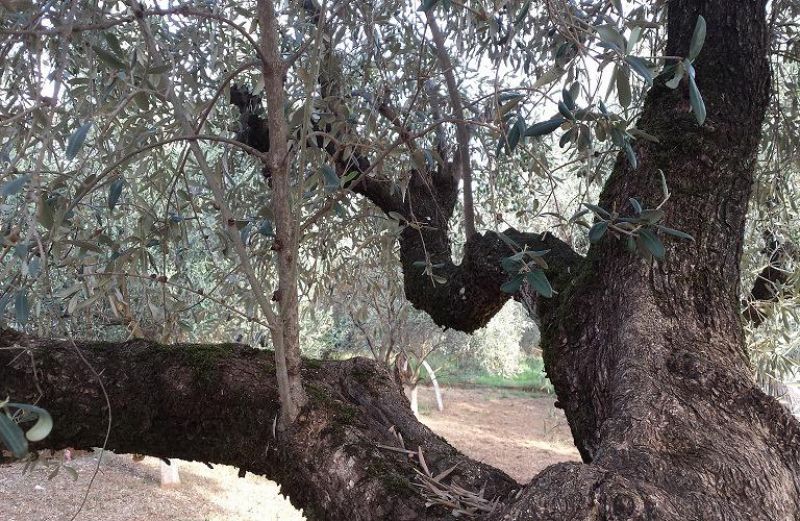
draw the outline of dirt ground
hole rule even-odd
[[[420,392],[420,415],[422,421],[451,444],[469,456],[503,470],[519,482],[526,483],[541,470],[554,463],[571,460],[581,460],[573,444],[570,432],[562,411],[553,407],[554,397],[535,397],[520,391],[469,389],[443,389],[443,399],[445,410],[441,413],[436,410],[434,396],[430,389],[423,388]]]
[[[298,521],[305,518],[280,494],[278,485],[260,476],[237,477],[237,469],[216,465],[213,470],[200,463],[179,462],[181,484],[178,488],[162,489],[159,485],[159,460],[150,458],[135,463],[131,456],[106,453],[85,505],[77,517],[76,521]],[[423,387],[420,392],[420,413],[422,421],[466,454],[502,469],[523,483],[546,466],[561,461],[578,459],[577,452],[571,444],[569,430],[561,412],[553,408],[551,397],[533,397],[517,391],[470,389],[444,389],[445,412],[436,411],[432,391]],[[68,464],[77,471],[77,481],[63,468],[52,480],[47,478],[52,469],[41,465],[25,474],[22,464],[0,466],[0,521],[70,521],[78,508],[97,463],[98,453],[78,455]]]

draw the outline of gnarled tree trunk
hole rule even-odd
[[[790,520],[800,518],[800,425],[784,408],[757,388],[744,350],[739,282],[743,232],[761,124],[769,93],[765,0],[671,0],[667,56],[686,56],[698,14],[707,19],[708,37],[696,65],[698,82],[707,106],[708,121],[700,128],[691,113],[686,84],[670,91],[659,79],[648,96],[639,127],[660,140],[636,145],[640,165],[635,171],[621,158],[601,195],[600,206],[622,210],[631,196],[653,203],[661,198],[660,172],[664,173],[673,194],[664,208],[666,224],[692,234],[695,242],[669,241],[664,262],[647,261],[626,251],[621,241],[607,235],[582,259],[554,237],[508,231],[516,242],[551,250],[549,275],[560,295],[550,300],[527,295],[541,321],[546,367],[585,463],[564,463],[548,467],[517,495],[514,483],[502,473],[465,458],[415,420],[397,385],[386,372],[363,360],[305,365],[303,376],[310,401],[287,432],[274,434],[273,423],[278,411],[272,364],[264,354],[241,347],[167,347],[144,343],[81,345],[89,361],[102,372],[115,413],[110,449],[231,464],[275,478],[312,519],[343,520],[446,519],[447,509],[426,506],[421,491],[412,486],[421,461],[378,445],[421,449],[434,474],[459,463],[451,476],[467,489],[478,490],[486,483],[486,497],[500,497],[503,504],[486,519],[523,520]],[[471,332],[486,323],[508,298],[499,288],[506,278],[498,263],[512,252],[496,234],[477,234],[468,241],[461,265],[453,264],[446,226],[454,208],[456,183],[445,167],[434,173],[416,172],[404,200],[368,175],[356,180],[351,187],[385,210],[426,226],[405,228],[400,241],[407,297],[441,324]],[[22,338],[6,331],[0,346],[31,345],[38,370],[35,376],[18,350],[0,350],[0,391],[20,400],[37,398],[37,382],[45,394],[40,404],[54,412],[57,427],[46,445],[84,447],[102,444],[106,416],[98,389],[69,343]],[[448,282],[435,285],[413,262],[428,259]],[[357,157],[356,167],[366,173],[369,161]],[[338,164],[340,173],[353,166]]]
[[[658,138],[660,143],[641,143],[635,148],[641,164],[635,171],[621,157],[601,196],[600,207],[623,209],[630,196],[654,202],[660,199],[660,171],[665,175],[673,194],[664,208],[669,225],[692,234],[695,242],[668,241],[665,262],[648,262],[626,251],[621,241],[607,238],[593,247],[555,305],[543,309],[545,365],[569,422],[577,446],[588,465],[566,465],[548,470],[534,480],[524,500],[510,509],[507,519],[562,519],[563,512],[551,502],[555,494],[584,499],[567,518],[586,519],[798,519],[800,512],[800,427],[787,411],[757,388],[745,353],[740,308],[740,265],[743,233],[761,125],[769,93],[769,69],[766,57],[767,35],[763,1],[672,1],[669,5],[669,40],[666,55],[685,57],[698,14],[706,18],[708,30],[705,47],[696,62],[697,80],[706,102],[709,118],[701,128],[690,113],[686,85],[671,91],[658,82],[648,96],[638,127]],[[547,492],[555,481],[560,484],[558,492]]]
[[[546,368],[571,427],[577,445],[587,465],[566,464],[550,468],[531,483],[522,500],[507,510],[506,519],[794,519],[800,516],[800,432],[797,421],[756,387],[744,348],[740,302],[740,265],[744,227],[762,121],[769,94],[768,39],[764,0],[742,2],[674,0],[669,3],[667,56],[686,56],[698,16],[705,16],[709,34],[695,66],[709,117],[701,127],[691,113],[687,81],[673,91],[659,78],[648,96],[638,127],[659,139],[659,143],[641,142],[635,147],[640,166],[634,170],[621,155],[598,203],[609,210],[623,211],[631,197],[654,203],[663,197],[660,179],[663,172],[671,189],[671,198],[664,207],[666,224],[692,234],[694,242],[668,241],[666,261],[653,263],[627,251],[622,241],[609,236],[592,247],[586,259],[579,259],[553,237],[513,234],[517,242],[553,249],[550,275],[560,296],[546,301],[529,295],[541,320]],[[461,266],[451,263],[446,223],[451,214],[446,183],[435,177],[408,192],[416,221],[434,223],[424,231],[406,228],[400,241],[407,297],[443,325],[469,330],[482,326],[504,300],[496,281],[504,277],[496,261],[510,252],[491,233],[469,240]],[[449,284],[435,286],[423,279],[413,261],[424,260],[423,251],[443,267]],[[399,205],[388,209],[384,197],[374,197],[367,184],[361,190],[383,209],[403,212]]]

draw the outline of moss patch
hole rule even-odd
[[[395,472],[391,472],[382,476],[382,480],[388,492],[399,495],[407,496],[416,492],[409,479]]]
[[[221,360],[228,358],[234,355],[237,344],[186,344],[170,345],[158,344],[157,347],[169,351],[177,352],[182,360],[187,366],[192,368],[198,379],[207,380],[214,374]]]
[[[308,383],[305,387],[307,396],[314,405],[332,412],[334,422],[340,425],[349,425],[353,423],[357,416],[358,412],[357,408],[342,401],[334,397],[328,389]]]

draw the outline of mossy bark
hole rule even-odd
[[[97,379],[81,357],[100,372],[111,403],[112,427],[107,448],[114,451],[226,464],[277,480],[296,506],[303,508],[308,519],[362,521],[411,519],[430,520],[451,519],[446,509],[425,507],[425,501],[413,485],[420,464],[407,454],[381,447],[401,447],[397,434],[401,435],[408,450],[420,451],[434,474],[458,465],[452,476],[460,485],[477,491],[486,486],[486,497],[507,497],[520,486],[503,473],[464,456],[414,418],[400,384],[382,367],[369,360],[358,358],[342,362],[317,362],[303,365],[302,376],[308,389],[308,403],[288,429],[282,432],[274,428],[280,406],[272,352],[235,344],[166,346],[141,340],[122,343],[76,342],[31,338],[0,329],[0,393],[22,402],[35,400],[43,392],[38,403],[52,413],[55,423],[53,433],[33,448],[86,448],[103,446],[109,412]]]

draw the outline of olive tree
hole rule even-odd
[[[274,2],[269,0],[177,3],[165,7],[130,1],[45,3],[5,0],[0,35],[4,231],[3,298],[10,326],[0,337],[1,391],[21,403],[37,403],[50,412],[55,425],[40,447],[105,445],[115,450],[230,464],[277,479],[311,519],[449,519],[460,515],[496,519],[794,519],[800,514],[800,424],[756,383],[748,347],[765,325],[793,337],[793,254],[798,137],[796,1],[671,0],[667,2],[476,1]],[[464,456],[415,420],[392,375],[372,362],[300,360],[300,299],[316,300],[365,242],[399,258],[405,298],[441,326],[471,333],[487,324],[510,298],[518,299],[541,328],[544,364],[583,461],[550,466],[523,487],[501,472]],[[237,345],[105,341],[97,319],[109,316],[132,335],[143,311],[158,322],[193,334],[193,315],[219,310],[270,330],[274,354]],[[107,438],[107,409],[117,412]]]

